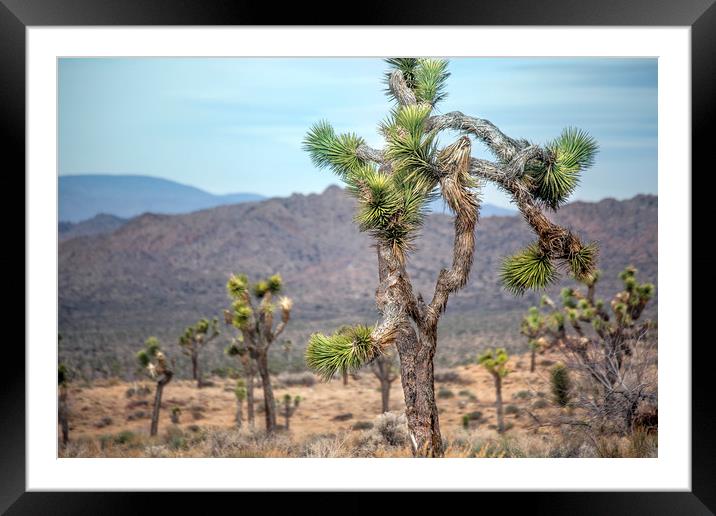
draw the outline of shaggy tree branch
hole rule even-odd
[[[540,242],[540,247],[553,259],[566,259],[572,249],[579,249],[582,245],[580,240],[575,235],[565,228],[554,223],[546,216],[542,207],[538,205],[528,187],[517,178],[513,177],[510,173],[492,162],[481,159],[471,158],[471,173],[475,176],[492,182],[509,194],[528,224],[532,227]]]
[[[455,213],[454,228],[453,261],[451,268],[440,271],[432,300],[428,308],[424,322],[425,327],[429,329],[434,327],[445,308],[450,294],[466,284],[473,261],[475,244],[475,228],[478,218],[479,204],[476,196],[470,185],[469,169],[471,146],[469,138],[463,137],[455,143],[444,150],[438,157],[438,167],[442,172],[440,180],[441,193],[451,210]]]
[[[465,115],[457,110],[443,115],[438,115],[430,117],[426,123],[426,131],[434,130],[439,131],[446,129],[451,129],[474,135],[479,140],[486,144],[493,152],[497,156],[504,161],[508,161],[525,146],[522,142],[510,138],[497,128],[493,123],[488,120],[478,118]]]
[[[371,161],[382,165],[387,163],[387,161],[382,150],[372,148],[365,144],[361,144],[356,151],[356,156],[362,160],[367,161]]]
[[[396,70],[391,73],[388,81],[389,89],[400,105],[413,105],[417,104],[417,100],[414,91],[410,88],[405,80],[401,71],[400,70]]]

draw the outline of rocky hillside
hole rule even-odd
[[[183,215],[141,215],[110,234],[78,237],[59,244],[59,321],[62,340],[61,356],[91,369],[126,368],[139,341],[154,333],[173,346],[183,327],[203,316],[217,316],[228,303],[223,285],[231,272],[247,272],[253,279],[279,271],[284,278],[286,294],[295,299],[294,317],[285,337],[293,341],[295,353],[299,353],[311,331],[329,331],[342,322],[373,322],[377,316],[372,299],[376,285],[375,252],[368,237],[358,232],[353,222],[352,200],[338,187],[331,187],[321,194],[299,195],[245,204],[227,205]],[[518,216],[483,218],[479,224],[475,264],[468,287],[451,299],[440,338],[457,345],[451,357],[459,361],[464,353],[473,353],[476,345],[520,340],[518,329],[519,314],[538,298],[534,293],[516,299],[499,287],[498,274],[501,259],[531,241],[531,232]],[[607,199],[597,203],[574,202],[556,213],[553,218],[600,244],[600,266],[605,272],[600,292],[606,297],[618,287],[617,273],[628,263],[638,267],[644,280],[657,281],[657,197],[641,195],[626,201]],[[451,245],[451,217],[432,213],[425,224],[417,251],[410,259],[408,267],[418,291],[429,298],[439,268],[449,265]],[[220,363],[224,343],[215,342],[215,364]]]

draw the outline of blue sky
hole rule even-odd
[[[214,193],[251,192],[272,196],[318,192],[339,181],[329,172],[315,169],[300,144],[311,123],[327,118],[338,131],[354,131],[376,146],[382,146],[376,128],[390,108],[382,80],[386,65],[380,59],[348,58],[191,58],[72,58],[59,61],[59,174],[139,174],[157,176],[195,186]],[[438,106],[438,112],[457,110],[490,120],[511,136],[542,144],[557,136],[565,126],[577,126],[590,132],[601,144],[595,166],[587,172],[573,199],[598,200],[606,197],[627,198],[639,193],[657,193],[657,59],[581,58],[456,58],[451,61],[447,99]],[[490,186],[484,191],[484,201],[508,207],[508,198]],[[482,146],[474,145],[473,155],[490,157]]]

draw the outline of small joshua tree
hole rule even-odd
[[[246,275],[232,275],[227,284],[227,291],[233,301],[229,315],[233,326],[241,331],[241,340],[236,340],[235,344],[244,348],[255,362],[262,382],[266,425],[266,431],[270,433],[276,429],[276,406],[268,366],[268,351],[271,345],[284,330],[289,320],[293,302],[287,297],[280,297],[275,305],[273,302],[274,296],[280,293],[282,288],[281,275],[275,274],[250,286]],[[281,312],[281,321],[274,327],[274,312],[278,308]]]
[[[285,394],[283,398],[283,404],[281,412],[284,417],[285,421],[285,427],[287,431],[289,430],[291,417],[294,415],[299,406],[302,397],[298,396],[294,397],[293,400],[290,394]]]
[[[497,427],[498,433],[504,433],[505,429],[503,412],[502,391],[502,380],[509,372],[506,364],[509,358],[508,354],[504,348],[498,348],[494,350],[489,348],[485,352],[478,356],[478,363],[482,365],[493,376],[496,390],[496,401]]]
[[[179,344],[183,354],[190,358],[192,366],[192,379],[196,381],[199,388],[203,386],[199,363],[199,354],[202,348],[217,337],[219,334],[217,327],[218,322],[216,318],[210,321],[204,318],[193,325],[186,328],[179,340]]]
[[[144,348],[137,352],[136,356],[139,364],[149,377],[156,381],[155,395],[151,419],[150,433],[151,437],[157,435],[162,396],[164,387],[170,382],[173,376],[173,372],[164,354],[160,349],[159,341],[154,337],[149,337],[145,342]]]
[[[257,373],[256,361],[251,356],[247,348],[243,342],[243,336],[240,334],[238,338],[234,338],[225,351],[228,356],[237,356],[241,362],[246,380],[245,382],[247,407],[247,419],[250,427],[253,429],[255,425],[255,401],[254,390],[255,384],[254,380]],[[232,318],[230,310],[225,310],[225,315],[228,324],[231,324]]]
[[[543,297],[542,305],[548,309],[553,322],[548,328],[547,334],[555,345],[565,354],[570,369],[577,373],[585,388],[580,389],[578,405],[591,415],[591,425],[604,428],[610,423],[616,423],[618,431],[630,433],[642,402],[651,405],[656,402],[655,351],[648,340],[648,334],[653,324],[649,321],[639,322],[654,293],[654,285],[650,283],[640,283],[636,278],[637,270],[631,266],[626,268],[618,275],[624,286],[623,290],[617,293],[607,306],[603,300],[596,298],[596,286],[600,278],[598,271],[580,280],[587,290],[566,288],[561,291],[561,306],[556,305],[547,295]]]
[[[571,385],[568,368],[563,363],[559,363],[554,365],[550,372],[550,382],[554,403],[562,407],[567,407],[570,400],[570,393]]]
[[[58,367],[58,420],[61,430],[61,440],[62,446],[67,446],[69,439],[69,405],[68,401],[69,383],[69,376],[67,367],[61,363]]]
[[[170,419],[173,424],[179,424],[180,422],[181,411],[180,407],[172,407],[171,413],[170,415]]]
[[[391,385],[397,378],[397,371],[394,365],[394,359],[392,355],[388,353],[379,355],[376,359],[371,362],[371,370],[380,382],[382,407],[381,409],[382,413],[388,412],[390,410],[389,405],[389,401]]]
[[[580,173],[591,165],[598,145],[583,131],[568,128],[555,140],[543,146],[507,136],[489,121],[455,112],[434,115],[435,106],[446,96],[445,89],[448,73],[446,59],[396,58],[388,60],[387,94],[396,104],[380,128],[386,142],[384,149],[373,149],[355,133],[339,134],[324,120],[311,127],[303,143],[317,166],[330,169],[346,184],[348,193],[357,200],[356,221],[360,230],[369,233],[376,242],[378,278],[376,305],[383,318],[373,328],[357,327],[352,340],[344,334],[312,335],[306,352],[307,365],[328,380],[336,373],[360,368],[394,344],[397,348],[409,430],[414,456],[442,456],[443,450],[434,386],[433,364],[437,346],[438,323],[451,295],[466,285],[473,261],[479,210],[479,188],[488,181],[507,193],[533,230],[537,239],[522,251],[504,262],[500,276],[506,288],[516,294],[545,287],[557,279],[557,265],[582,278],[593,271],[597,248],[594,244],[585,244],[570,231],[553,223],[544,213],[565,203],[578,184]],[[414,293],[406,262],[415,245],[429,202],[440,196],[455,217],[452,264],[439,272],[431,300],[427,301],[418,293]],[[471,157],[471,136],[486,146],[496,159],[492,161]],[[463,133],[453,144],[442,147],[437,137],[446,129]]]
[[[243,423],[242,410],[242,405],[244,401],[247,397],[247,389],[245,383],[242,379],[238,379],[235,387],[234,392],[237,402],[236,418],[235,419],[237,428],[241,428]]]
[[[528,344],[531,353],[530,360],[530,373],[535,371],[536,352],[541,349],[541,341],[544,330],[545,324],[544,318],[537,307],[530,307],[527,314],[523,319],[521,329],[521,333],[528,338]]]

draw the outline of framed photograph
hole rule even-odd
[[[716,10],[710,1],[588,4],[510,2],[491,5],[390,5],[359,15],[352,25],[316,25],[305,13],[218,2],[2,2],[0,12],[7,153],[25,173],[25,350],[11,360],[3,402],[2,508],[10,513],[138,510],[134,491],[418,491],[515,492],[531,512],[710,514],[716,506],[707,352],[692,335],[692,224],[708,219],[692,214],[691,170],[707,167],[706,123],[714,116]]]

